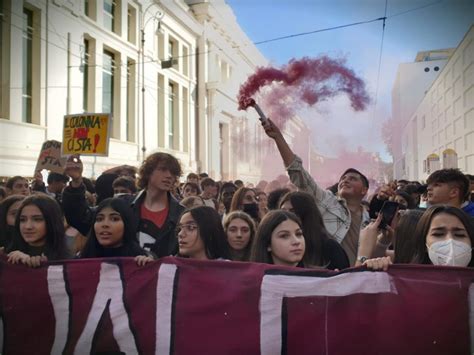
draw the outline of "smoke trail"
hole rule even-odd
[[[278,121],[283,122],[292,117],[296,108],[301,108],[303,103],[307,105],[312,106],[342,93],[347,94],[350,100],[352,108],[356,111],[363,111],[370,102],[369,96],[366,91],[364,81],[355,75],[353,71],[345,66],[345,59],[333,59],[326,56],[315,58],[305,57],[299,60],[293,59],[286,65],[279,69],[271,67],[260,67],[240,88],[238,97],[239,109],[244,110],[251,106],[255,95],[260,94],[265,102],[264,106],[272,111],[269,116]]]

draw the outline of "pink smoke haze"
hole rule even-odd
[[[322,56],[318,58],[311,58],[305,57],[298,60],[294,59],[280,69],[269,67],[260,67],[240,88],[238,97],[239,109],[244,110],[253,105],[253,97],[258,94],[263,97],[265,109],[271,110],[271,106],[275,106],[273,111],[277,111],[277,116],[271,114],[267,115],[275,120],[283,122],[290,118],[298,107],[304,104],[313,106],[341,93],[347,94],[350,100],[352,108],[356,111],[363,111],[371,101],[366,90],[364,81],[355,75],[353,71],[345,66],[345,59],[333,59],[326,56]],[[280,84],[275,87],[274,83]],[[287,107],[282,111],[283,106]]]

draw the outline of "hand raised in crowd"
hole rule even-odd
[[[364,257],[368,258],[372,257],[372,254],[376,245],[379,234],[381,234],[379,227],[380,223],[382,219],[382,215],[380,213],[377,218],[369,223],[365,228],[361,230],[359,238],[359,242],[358,255],[360,257]],[[355,265],[360,265],[360,263],[358,264]]]
[[[375,270],[380,270],[387,271],[389,266],[393,264],[390,257],[381,257],[379,258],[369,259],[364,262],[363,265],[367,266],[368,269]]]
[[[9,252],[7,261],[10,263],[14,264],[18,264],[20,263],[30,267],[39,267],[41,263],[41,262],[45,262],[48,260],[46,256],[43,255],[39,256],[30,256],[24,253],[17,250],[15,251]]]
[[[135,262],[136,262],[138,266],[142,266],[146,265],[146,264],[154,261],[155,260],[151,257],[143,255],[139,255],[135,257]]]
[[[399,216],[398,209],[393,219],[392,220],[391,224],[386,226],[382,231],[382,233],[378,235],[377,242],[378,244],[383,246],[388,249],[388,246],[394,242],[395,233],[395,229],[398,223],[399,219]]]
[[[273,139],[276,139],[283,136],[279,128],[274,124],[272,120],[268,118],[268,119],[262,122],[262,125],[267,135],[268,136]]]
[[[383,185],[377,195],[377,199],[382,200],[387,200],[390,198],[394,195],[394,191],[391,186],[387,185]]]
[[[76,155],[73,155],[69,156],[66,162],[65,174],[72,178],[71,185],[74,187],[79,187],[82,183],[83,164],[80,158],[80,156],[75,154]]]
[[[43,175],[42,175],[41,171],[36,171],[34,175],[34,184],[37,186],[42,186],[44,183],[43,179]]]

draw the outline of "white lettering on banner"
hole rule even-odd
[[[70,310],[70,300],[66,288],[64,277],[63,266],[61,265],[55,265],[53,266],[49,266],[47,272],[48,290],[54,313],[55,321],[55,334],[54,343],[51,350],[51,354],[60,354],[64,352],[68,337]]]
[[[469,318],[470,334],[471,354],[474,354],[474,283],[471,283],[469,287],[468,295],[469,301]]]
[[[156,326],[156,345],[155,347],[157,355],[161,355],[170,354],[171,346],[171,342],[173,302],[173,294],[174,294],[177,266],[173,264],[162,264],[159,269],[158,278],[156,298],[157,309]]]
[[[110,302],[109,309],[110,317],[112,324],[114,338],[118,345],[121,351],[127,354],[137,354],[138,350],[136,345],[136,341],[130,327],[130,321],[124,304],[123,291],[123,285],[118,265],[106,263],[101,263],[100,277],[96,292],[91,309],[88,316],[86,324],[79,339],[74,352],[76,354],[82,354],[91,353],[93,338],[105,309]]]
[[[331,277],[325,277],[286,275],[264,275],[261,287],[260,310],[260,347],[262,355],[270,355],[282,353],[282,313],[283,299],[289,297],[329,296],[334,297],[339,297],[362,293],[366,294],[387,293],[391,293],[398,294],[391,277],[386,272],[375,272],[368,271],[362,272],[347,273]],[[327,348],[327,333],[325,334]]]

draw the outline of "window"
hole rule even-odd
[[[219,65],[220,65],[221,77],[221,82],[226,82],[228,79],[228,67],[227,63],[223,60],[220,60]]]
[[[173,58],[174,46],[174,42],[170,40],[168,43],[168,58],[171,59]]]
[[[104,0],[104,27],[110,31],[115,32],[115,24],[117,13],[116,15],[117,9],[117,1],[115,0]]]
[[[189,72],[189,59],[188,48],[185,46],[183,46],[183,53],[182,57],[183,69],[183,75],[188,76]]]
[[[427,67],[425,67],[424,71],[427,72],[429,72],[431,70]]]
[[[443,169],[454,169],[458,168],[458,157],[456,152],[452,149],[448,148],[449,149],[444,150],[442,154],[443,158]]]
[[[170,67],[175,68],[173,69],[178,69],[178,44],[174,39],[170,39],[168,43],[168,59],[171,60]]]
[[[174,112],[175,96],[174,92],[175,88],[175,84],[174,84],[170,82],[168,86],[168,145],[170,149],[174,149]]]
[[[97,3],[95,2],[98,0],[85,0],[84,3],[84,14],[91,19],[95,21],[97,17],[96,16]]]
[[[107,113],[113,113],[114,99],[114,86],[115,64],[115,55],[111,51],[104,50],[103,57],[103,65],[102,67],[103,71],[102,96],[102,112]]]
[[[135,44],[136,44],[136,31],[137,13],[136,9],[132,6],[128,5],[127,16],[127,38],[128,42]]]
[[[182,89],[182,100],[179,101],[182,103],[183,133],[182,132],[183,140],[182,138],[183,145],[183,151],[188,152],[189,140],[189,92],[188,88],[184,87]]]
[[[126,112],[126,140],[130,142],[135,142],[135,80],[136,66],[136,62],[130,59],[127,62],[127,89]]]
[[[23,80],[22,85],[22,122],[32,123],[32,95],[33,69],[32,71],[33,63],[33,37],[34,33],[33,20],[33,11],[25,8],[23,10],[23,44],[22,67]]]

